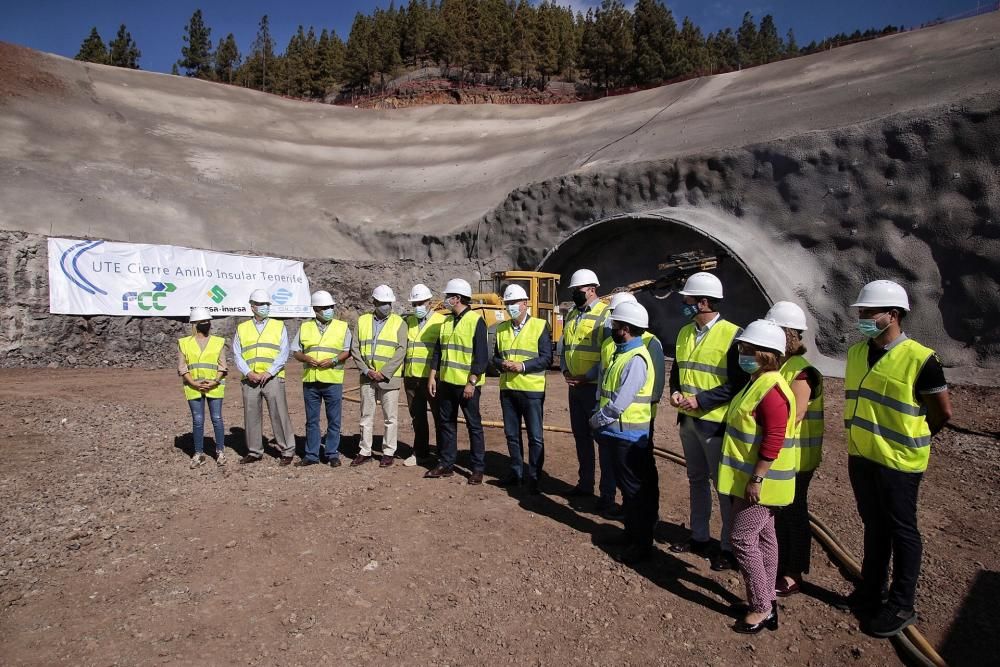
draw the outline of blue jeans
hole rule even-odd
[[[199,397],[188,401],[192,417],[192,435],[195,454],[204,454],[204,424],[205,420],[204,409],[204,402],[208,402],[210,417],[213,424],[216,452],[223,452],[225,432],[222,415],[222,398]]]
[[[571,428],[574,436],[579,467],[578,473],[579,479],[577,487],[585,491],[592,491],[594,487],[595,469],[595,444],[589,421],[597,408],[596,384],[587,384],[579,387],[569,388],[568,397]],[[613,456],[599,452],[599,457],[601,475],[600,482],[600,497],[613,502],[616,495]]]
[[[466,421],[470,444],[470,456],[472,472],[481,472],[485,471],[485,439],[480,413],[481,386],[476,386],[471,399],[463,399],[464,386],[438,381],[437,386],[437,396],[439,415],[438,430],[439,466],[449,468],[455,465],[457,456],[457,419],[460,408]]]
[[[527,474],[528,479],[538,481],[544,461],[544,451],[542,419],[544,395],[532,396],[522,391],[502,390],[500,396],[505,436],[511,461],[511,472],[519,478],[524,478],[523,442],[521,432],[521,423],[523,419],[529,442],[528,452],[529,456]]]
[[[316,382],[303,383],[303,393],[306,415],[306,432],[305,461],[319,461],[321,439],[320,432],[320,418],[321,404],[325,402],[327,425],[325,451],[327,460],[339,459],[339,448],[341,436],[341,424],[343,385],[339,384]]]

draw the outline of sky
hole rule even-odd
[[[109,0],[35,0],[0,0],[0,40],[73,58],[93,25],[107,42],[114,38],[120,24],[125,24],[142,52],[141,68],[166,73],[180,56],[185,26],[195,10],[201,8],[214,43],[232,31],[242,52],[246,52],[254,39],[260,17],[268,13],[275,42],[282,51],[298,25],[332,28],[345,40],[356,12],[370,13],[376,6],[388,7],[388,0],[305,0],[278,3],[255,0],[176,0],[172,2],[116,2]],[[836,33],[894,24],[915,27],[932,20],[956,16],[989,4],[997,5],[993,0],[774,0],[677,0],[667,3],[679,24],[683,16],[690,16],[706,35],[726,27],[737,28],[745,11],[750,11],[758,22],[764,14],[772,14],[782,36],[791,27],[800,46]],[[558,4],[582,10],[599,5],[601,0],[557,0]]]

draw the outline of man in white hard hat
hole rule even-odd
[[[650,441],[653,441],[653,432],[658,406],[663,394],[666,382],[665,357],[662,343],[658,337],[647,329],[641,336],[653,362],[653,370],[655,374],[652,402],[652,418],[650,436]],[[602,363],[612,355],[616,347],[611,335],[612,321],[609,316],[606,325],[606,338],[602,346]],[[639,303],[637,299],[631,292],[615,292],[609,300],[609,309],[612,313],[618,305],[628,302],[633,303]]]
[[[416,284],[411,289],[409,299],[413,312],[405,317],[408,341],[404,363],[403,381],[413,432],[412,454],[404,461],[404,465],[424,464],[430,458],[430,432],[427,414],[429,405],[436,431],[438,424],[438,414],[437,399],[428,395],[427,380],[430,373],[430,359],[439,338],[441,326],[445,319],[445,315],[433,311],[429,305],[434,295],[425,284]]]
[[[334,318],[335,302],[330,292],[319,290],[310,295],[315,318],[302,323],[292,347],[293,356],[303,364],[303,394],[306,416],[306,439],[305,454],[297,466],[308,466],[320,463],[321,432],[320,428],[321,410],[324,404],[327,420],[325,455],[327,463],[332,467],[340,467],[339,447],[341,436],[341,425],[344,367],[344,363],[350,354],[352,336],[346,321]]]
[[[485,441],[479,407],[480,396],[489,360],[489,355],[486,325],[480,313],[470,308],[472,293],[470,284],[463,279],[457,278],[448,281],[444,291],[444,305],[450,312],[441,326],[438,342],[433,353],[428,381],[428,393],[438,400],[439,420],[438,438],[439,458],[438,465],[426,474],[426,478],[443,478],[452,476],[457,454],[457,415],[460,407],[466,422],[470,441],[471,469],[468,483],[474,485],[482,484],[485,467]]]
[[[894,281],[878,280],[865,284],[852,307],[858,308],[858,329],[866,339],[849,348],[846,371],[844,416],[847,430],[849,476],[864,529],[864,552],[861,585],[850,598],[867,632],[878,637],[893,637],[915,621],[914,600],[920,571],[922,544],[917,522],[918,489],[929,460],[931,438],[945,426],[952,414],[949,393],[941,364],[933,350],[908,337],[900,327],[911,307],[905,290]],[[891,584],[888,577],[890,558],[893,564]],[[883,592],[888,584],[888,594],[883,600]]]
[[[712,485],[716,482],[722,451],[725,415],[730,401],[746,384],[749,378],[739,365],[739,353],[734,340],[741,330],[738,326],[722,318],[717,308],[724,296],[722,282],[712,273],[700,272],[690,276],[681,290],[683,315],[693,320],[678,332],[674,362],[670,374],[671,405],[677,408],[680,438],[687,464],[686,471],[689,482],[691,535],[689,540],[670,546],[674,553],[690,552],[703,557],[709,557],[710,541],[709,525],[712,509]],[[728,496],[718,495],[722,520],[719,551],[712,562],[712,570],[736,569],[736,561],[730,547],[731,505]]]
[[[352,346],[352,355],[361,374],[361,414],[360,427],[361,435],[359,452],[350,465],[359,466],[371,460],[372,456],[374,414],[376,410],[376,402],[381,403],[384,426],[384,434],[380,467],[390,467],[393,463],[397,444],[399,391],[402,386],[402,373],[407,344],[407,329],[403,319],[391,310],[396,297],[388,285],[379,285],[372,292],[373,311],[359,316]]]
[[[637,302],[625,302],[617,306],[611,314],[612,332],[615,348],[607,364],[602,361],[600,372],[600,397],[597,409],[589,421],[602,452],[613,464],[616,483],[623,493],[624,533],[616,542],[626,548],[615,557],[628,565],[647,559],[652,552],[654,529],[657,521],[659,494],[658,477],[649,436],[652,414],[651,404],[655,377],[653,361],[642,340],[642,335],[649,327],[648,312]]]
[[[572,274],[569,282],[574,306],[567,314],[558,350],[561,368],[567,384],[571,427],[574,437],[578,462],[578,482],[568,495],[572,497],[589,497],[593,495],[595,476],[594,438],[588,422],[597,405],[597,382],[603,341],[608,334],[604,325],[609,311],[608,305],[598,299],[599,280],[591,269],[579,269]],[[616,490],[613,462],[601,459],[600,498],[597,506],[598,512],[614,508]]]
[[[241,386],[244,409],[247,454],[240,461],[241,465],[259,462],[263,456],[262,433],[263,403],[267,403],[272,429],[280,454],[280,465],[291,465],[295,447],[294,434],[288,413],[285,385],[285,366],[289,352],[289,342],[284,322],[269,318],[271,298],[264,289],[254,289],[250,296],[249,303],[253,317],[239,325],[233,340],[234,362],[244,377]]]
[[[511,471],[497,482],[501,486],[517,486],[526,483],[529,494],[540,494],[540,477],[544,461],[543,414],[546,380],[546,370],[552,362],[552,349],[550,329],[547,321],[530,315],[528,295],[520,285],[513,284],[504,289],[503,299],[509,318],[496,326],[493,364],[500,372],[500,397],[505,435],[511,462]],[[528,466],[524,466],[521,428],[522,420],[528,437]]]

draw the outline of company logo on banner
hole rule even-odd
[[[276,258],[245,256],[172,246],[48,238],[50,312],[58,314],[95,314],[141,316],[187,316],[193,306],[205,306],[215,315],[249,315],[249,293],[255,289],[264,289],[272,298],[271,314],[280,317],[311,317],[310,290],[301,262]]]

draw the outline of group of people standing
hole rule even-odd
[[[629,293],[615,293],[608,303],[598,297],[596,273],[581,268],[570,279],[573,301],[558,348],[578,460],[578,481],[568,495],[580,500],[594,497],[597,467],[600,471],[595,508],[609,518],[621,518],[625,529],[613,538],[619,560],[632,565],[652,555],[660,487],[651,443],[657,410],[666,388],[677,415],[690,489],[690,539],[670,546],[671,552],[711,557],[713,570],[739,569],[746,585],[747,606],[733,630],[748,634],[778,627],[777,597],[799,593],[811,549],[807,499],[810,481],[821,460],[824,431],[823,376],[805,357],[806,313],[793,302],[776,302],[764,317],[742,328],[722,318],[723,285],[715,275],[703,272],[690,276],[681,291],[683,312],[691,321],[678,332],[674,365],[666,374],[662,342],[651,332],[648,311]],[[262,409],[266,400],[282,466],[291,464],[295,447],[284,392],[284,367],[290,350],[303,365],[303,392],[306,411],[306,448],[299,467],[325,463],[338,468],[344,371],[349,358],[359,371],[361,396],[360,447],[350,466],[373,462],[373,424],[379,404],[385,429],[379,467],[390,467],[395,461],[399,389],[404,389],[414,433],[413,452],[404,465],[427,465],[426,479],[454,476],[459,410],[465,419],[471,450],[468,484],[483,484],[485,445],[479,401],[489,364],[496,368],[511,470],[496,483],[503,486],[524,485],[530,494],[541,493],[544,444],[542,423],[547,369],[552,362],[552,337],[547,321],[531,316],[528,295],[518,284],[508,286],[502,296],[509,318],[497,325],[491,351],[482,314],[471,307],[471,285],[456,277],[443,289],[446,315],[431,310],[432,292],[423,284],[414,285],[409,296],[412,313],[402,317],[392,312],[396,296],[386,284],[372,290],[372,310],[360,316],[354,329],[335,317],[335,300],[324,290],[311,295],[315,318],[304,323],[291,345],[284,324],[269,317],[270,297],[261,289],[250,294],[252,318],[240,324],[233,340],[234,361],[240,371],[248,451],[239,463],[252,464],[263,458]],[[952,412],[941,364],[932,350],[907,337],[900,327],[911,307],[903,287],[880,279],[863,286],[857,301],[859,331],[868,339],[850,347],[845,380],[845,415],[851,483],[864,527],[863,580],[849,601],[871,635],[892,637],[915,620],[914,601],[922,544],[916,521],[917,490],[929,459],[931,436],[945,426]],[[179,370],[192,414],[195,450],[191,467],[204,465],[204,405],[208,405],[215,434],[217,464],[225,464],[221,407],[227,371],[223,338],[210,335],[211,316],[206,308],[192,308],[193,334],[179,341]],[[712,549],[709,531],[714,486],[723,523],[718,550]],[[437,460],[431,459],[428,407],[436,424]],[[321,448],[320,416],[325,404],[327,436]],[[522,424],[528,440],[528,460],[524,460]],[[615,502],[619,490],[623,499],[620,513]]]

